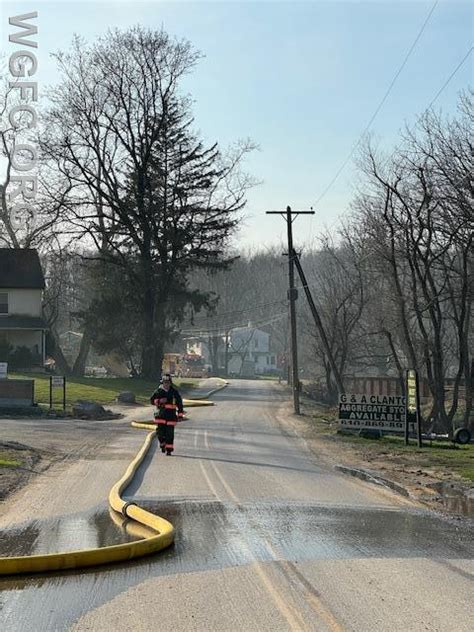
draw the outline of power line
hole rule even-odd
[[[251,311],[254,311],[260,308],[285,303],[282,299],[277,301],[274,301],[260,304],[241,310],[234,311],[224,312],[217,314],[212,314],[208,316],[203,316],[198,318],[194,320],[193,325],[196,321],[200,322],[205,321],[214,320],[220,317],[231,315],[237,315]]]
[[[357,141],[353,146],[349,154],[332,179],[317,199],[314,205],[317,205],[330,189],[337,179],[348,163],[378,114],[389,95],[397,79],[401,73],[426,27],[437,5],[439,0],[436,0],[428,14],[419,32],[406,55],[400,67],[391,82],[386,92],[367,125]]]
[[[417,116],[416,121],[420,121],[420,120],[431,108],[435,102],[449,84],[451,80],[459,70],[473,51],[474,47],[471,46],[456,67],[451,73],[447,79],[431,101],[429,105],[425,108],[421,114]],[[467,174],[455,182],[453,186],[455,186],[471,175]],[[329,227],[331,229],[339,222],[341,218],[339,217],[333,221]],[[346,209],[345,213],[346,215],[347,211]]]
[[[457,66],[453,71],[440,89],[425,110],[425,112],[429,110],[437,99],[441,94],[450,82],[454,76],[462,66],[474,49],[472,45]]]
[[[240,324],[229,324],[226,326],[194,330],[182,330],[181,334],[188,336],[192,335],[195,336],[199,335],[203,336],[210,335],[224,335],[228,331],[232,329],[245,328],[249,323],[242,323]],[[288,314],[284,312],[271,317],[270,319],[267,319],[253,323],[252,328],[256,328],[259,326],[264,326],[280,320],[284,317],[286,318]]]

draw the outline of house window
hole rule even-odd
[[[271,358],[271,365],[275,365],[276,361],[276,359],[274,355],[272,355]]]
[[[258,347],[258,341],[257,337],[254,341],[254,348],[257,349]]]
[[[8,293],[0,293],[0,315],[8,315],[9,312],[8,307]]]

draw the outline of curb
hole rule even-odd
[[[343,473],[380,486],[387,487],[405,497],[410,498],[410,494],[406,488],[388,479],[381,477],[373,472],[368,470],[340,465],[335,465],[334,468]]]
[[[224,381],[226,382],[222,385],[210,391],[209,392],[198,397],[188,397],[187,399],[191,401],[196,401],[205,400],[215,393],[227,387],[229,383],[228,381]]]

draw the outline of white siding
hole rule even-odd
[[[232,350],[237,351],[244,351],[247,347],[248,351],[253,350],[260,352],[269,352],[269,334],[263,331],[250,328],[243,328],[241,329],[236,329],[231,331],[230,338]]]
[[[8,298],[9,310],[8,315],[18,315],[36,317],[42,317],[42,290],[38,289],[4,289],[0,288],[0,293],[8,293]]]

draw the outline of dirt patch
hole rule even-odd
[[[27,484],[30,479],[45,470],[50,465],[51,460],[46,453],[15,441],[0,441],[0,501],[4,500],[11,494]]]
[[[302,415],[298,417],[293,414],[291,405],[285,406],[284,418],[290,422],[296,432],[306,440],[310,449],[321,460],[332,467],[336,464],[355,469],[361,469],[394,485],[388,485],[395,489],[399,486],[404,489],[409,497],[430,507],[453,516],[467,515],[472,517],[474,486],[462,473],[472,477],[474,465],[474,446],[453,448],[450,444],[440,445],[434,443],[420,450],[414,445],[407,450],[398,439],[368,440],[353,435],[345,436],[336,433],[337,428],[333,411],[302,397],[301,406]]]

